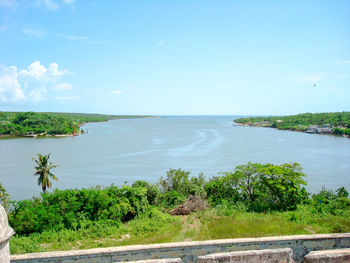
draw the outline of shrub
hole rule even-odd
[[[104,220],[127,221],[142,213],[148,209],[149,205],[146,194],[147,190],[143,188],[134,188],[127,186],[119,188],[115,186],[111,186],[103,189],[99,187],[77,190],[56,190],[52,193],[42,194],[40,198],[35,198],[31,200],[26,200],[18,201],[13,203],[13,208],[9,216],[10,223],[18,234],[40,233],[49,230],[74,229],[81,229],[86,222]]]
[[[301,171],[300,165],[296,163],[279,165],[265,164],[249,163],[246,165],[237,166],[234,172],[225,172],[223,177],[216,178],[208,182],[205,187],[206,192],[209,199],[212,203],[216,205],[220,203],[224,200],[231,202],[233,204],[242,203],[250,210],[260,212],[272,210],[280,211],[293,210],[307,197],[307,193],[304,187],[306,183],[303,179],[304,175]]]
[[[6,190],[2,185],[0,182],[0,202],[5,209],[6,211],[8,208],[9,202],[10,200],[9,195]]]
[[[190,177],[190,171],[185,171],[181,169],[170,169],[167,173],[167,177],[165,178],[161,177],[158,183],[161,192],[163,193],[171,191],[176,191],[183,195],[187,196],[192,195],[198,195],[203,196],[205,192],[204,190],[205,180],[203,173],[201,173],[196,177]]]

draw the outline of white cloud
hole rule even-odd
[[[36,0],[33,5],[38,7],[40,6],[44,6],[47,10],[52,11],[56,11],[59,7],[59,6],[55,1],[51,0]]]
[[[21,70],[19,73],[21,77],[24,77],[33,78],[39,81],[43,80],[46,74],[47,70],[43,65],[41,65],[39,61],[35,61],[26,68],[28,69]]]
[[[350,60],[345,60],[341,61],[337,61],[336,63],[339,64],[350,64]]]
[[[85,36],[76,35],[62,34],[52,34],[52,36],[58,38],[62,38],[70,40],[74,40],[87,41],[89,40],[89,38]]]
[[[63,96],[55,96],[54,99],[59,100],[64,100],[62,101],[69,100],[75,100],[80,98],[77,96],[69,96],[71,97]]]
[[[21,31],[29,37],[34,37],[41,38],[45,35],[44,32],[38,29],[30,28],[25,28]]]
[[[46,82],[51,81],[57,79],[57,78],[70,73],[68,70],[60,70],[58,69],[59,67],[57,63],[51,63],[48,68],[40,64],[40,61],[35,61],[25,69],[20,71],[19,73],[21,77],[27,78],[31,78],[36,80]]]
[[[32,102],[38,102],[46,99],[47,90],[46,87],[48,83],[54,84],[61,77],[69,73],[69,70],[60,70],[57,63],[51,63],[47,68],[38,61],[35,61],[26,68],[18,72],[17,67],[13,66],[4,66],[0,65],[0,101],[8,103],[13,102],[27,101]],[[68,90],[73,87],[68,83],[62,83],[51,88],[54,90]]]
[[[122,93],[122,90],[114,90],[109,93],[111,94],[118,95]]]
[[[0,8],[7,8],[14,9],[16,8],[18,4],[16,0],[0,0]]]
[[[72,85],[68,83],[62,83],[60,84],[59,84],[53,87],[52,90],[61,91],[71,90],[72,89]]]
[[[45,96],[47,92],[47,91],[44,85],[40,88],[35,88],[30,91],[28,95],[28,97],[31,101],[38,102],[45,100]]]
[[[164,45],[164,41],[162,40],[161,40],[157,42],[157,45],[160,46]]]
[[[48,68],[48,73],[51,75],[55,77],[59,76],[63,76],[63,75],[71,73],[67,70],[60,70],[58,69],[59,67],[57,63],[51,63]]]
[[[76,1],[74,0],[63,0],[64,3],[70,5],[68,4],[72,4]]]
[[[14,66],[4,67],[6,66],[1,66],[0,69],[0,101],[5,102],[13,102],[17,101],[24,100],[27,98],[24,94],[23,90],[22,90],[18,81],[18,77],[17,68]]]

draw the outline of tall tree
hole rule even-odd
[[[51,173],[51,169],[52,169],[58,166],[59,165],[55,165],[50,162],[49,163],[50,154],[44,155],[38,154],[38,159],[32,159],[35,161],[37,165],[35,168],[36,172],[35,172],[34,176],[39,176],[37,181],[39,186],[41,185],[43,193],[45,193],[47,188],[50,188],[52,185],[50,179],[51,178],[56,181],[58,181],[58,179],[55,175]]]

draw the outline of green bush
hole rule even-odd
[[[159,184],[160,190],[163,193],[171,191],[176,191],[183,195],[187,196],[192,195],[197,195],[201,196],[205,193],[204,189],[205,181],[205,177],[201,172],[198,177],[190,177],[190,171],[185,171],[181,169],[170,169],[167,173],[167,177],[165,178],[161,177],[158,184]]]
[[[350,199],[348,198],[349,194],[344,187],[340,187],[334,192],[330,190],[323,188],[319,193],[312,195],[311,199],[309,202],[312,208],[313,214],[322,214],[343,215],[350,210]]]
[[[161,193],[160,200],[161,206],[162,206],[168,209],[174,208],[176,206],[182,203],[186,200],[187,196],[176,191],[168,191],[162,194]]]
[[[237,166],[233,172],[225,172],[223,177],[219,177],[208,182],[205,187],[206,193],[210,201],[215,205],[220,204],[223,200],[231,202],[233,204],[242,203],[248,210],[257,212],[293,210],[307,197],[307,193],[304,187],[306,183],[303,179],[304,175],[301,171],[300,165],[296,163],[279,165],[265,164],[249,163],[246,165]]]
[[[47,230],[77,229],[81,228],[86,222],[104,220],[128,221],[148,209],[149,205],[146,194],[147,190],[142,188],[134,188],[127,186],[119,188],[115,186],[112,186],[102,189],[98,187],[94,188],[77,190],[56,190],[52,193],[42,194],[40,198],[35,198],[31,200],[25,200],[13,202],[13,207],[9,217],[10,223],[18,234],[40,233]]]
[[[7,210],[9,203],[10,199],[9,195],[6,190],[2,185],[0,182],[0,204],[2,204],[2,205],[5,209],[6,210]]]
[[[160,192],[157,185],[152,185],[145,181],[139,180],[137,181],[135,181],[132,185],[133,188],[138,188],[138,187],[146,189],[148,191],[146,192],[148,203],[151,205],[157,205],[160,197]]]

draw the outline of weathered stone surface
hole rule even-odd
[[[183,261],[179,258],[171,258],[169,259],[152,259],[148,260],[132,261],[127,261],[130,263],[180,263]],[[123,262],[125,262],[124,260]]]
[[[350,248],[345,248],[347,249],[335,249],[331,250],[315,251],[311,252],[305,256],[305,258],[304,262],[307,263],[339,263],[341,262],[346,263],[350,263]]]
[[[11,262],[23,262],[27,263],[48,262],[75,263],[92,263],[101,262],[106,263],[143,260],[158,258],[158,259],[175,258],[181,258],[183,262],[197,262],[197,257],[216,253],[238,251],[257,250],[283,248],[291,248],[293,251],[293,258],[295,262],[299,263],[303,262],[305,255],[314,250],[326,249],[345,248],[350,240],[350,232],[343,234],[300,235],[292,236],[282,236],[258,238],[251,238],[229,239],[200,241],[169,243],[146,245],[136,245],[120,247],[98,248],[94,249],[37,253],[11,256]]]
[[[9,240],[10,238],[14,233],[12,229],[8,224],[8,220],[6,212],[0,203],[0,263],[9,263],[10,261],[9,248]]]
[[[234,252],[222,253],[213,254],[205,256],[199,256],[197,262],[200,263],[217,263],[221,262],[224,263],[228,262],[235,263],[248,263],[253,262],[276,263],[295,263],[292,257],[293,253],[293,250],[289,248],[284,248],[280,249],[255,250],[245,251],[238,251]]]

